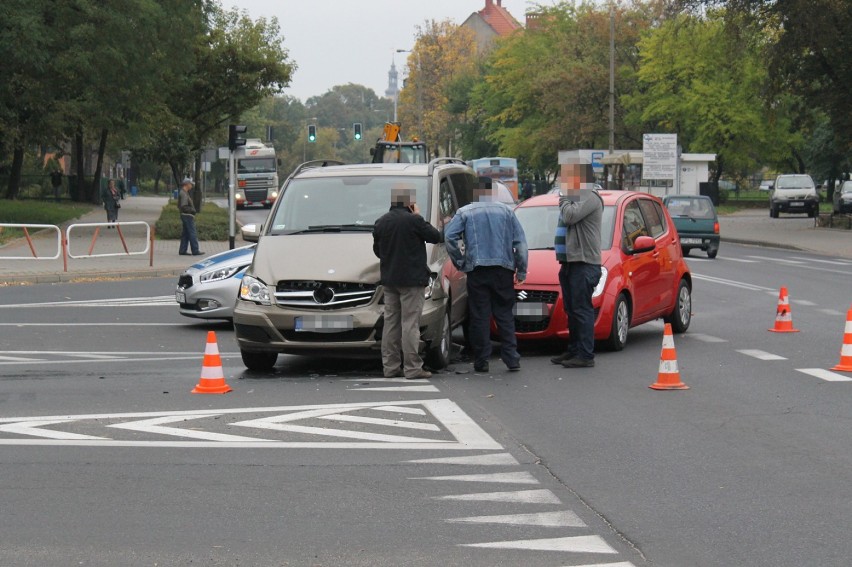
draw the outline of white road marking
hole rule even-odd
[[[819,312],[825,314],[833,316],[842,316],[846,315],[842,312],[834,309],[818,309]]]
[[[805,306],[814,306],[817,304],[813,302],[808,300],[794,299],[791,302],[798,305]]]
[[[388,387],[368,388],[350,388],[349,391],[363,391],[386,392],[439,392],[440,390],[433,385],[419,385],[415,386]]]
[[[568,567],[635,567],[634,563],[628,562],[617,562],[615,563],[607,563],[589,564],[574,566],[565,566]]]
[[[173,307],[177,304],[174,295],[164,295],[166,296],[119,298],[88,300],[71,300],[50,302],[26,303],[0,305],[0,308],[21,308],[44,307],[126,307],[153,306],[162,306],[167,305]]]
[[[57,440],[98,440],[106,438],[59,431],[40,429],[42,426],[68,423],[74,420],[70,419],[48,419],[44,420],[34,420],[17,423],[11,423],[4,425],[0,425],[0,431],[8,433],[13,433]],[[18,440],[21,441],[28,441],[32,442],[32,440]]]
[[[411,401],[370,403],[366,402],[317,405],[238,408],[218,410],[213,414],[208,410],[197,410],[60,416],[16,417],[0,418],[0,427],[12,426],[11,432],[29,430],[31,435],[47,437],[34,429],[46,422],[55,420],[64,421],[172,418],[201,418],[216,415],[224,417],[246,414],[269,413],[281,414],[269,418],[229,424],[257,427],[257,423],[268,423],[267,429],[283,429],[283,422],[314,418],[324,415],[362,410],[371,410],[377,407],[387,408],[396,405],[407,407],[416,406],[425,410],[441,425],[452,439],[427,439],[414,437],[379,435],[357,432],[298,426],[290,423],[287,430],[321,436],[359,438],[359,442],[305,441],[286,441],[249,437],[247,441],[213,441],[206,439],[196,441],[136,440],[125,441],[102,438],[78,438],[76,434],[51,432],[47,433],[76,437],[65,439],[0,439],[0,445],[35,445],[39,446],[66,445],[100,447],[167,447],[190,448],[308,448],[471,450],[503,450],[502,446],[491,437],[456,404],[448,399],[429,399]],[[198,438],[198,430],[187,430],[185,437]],[[180,435],[183,430],[175,428],[167,434]]]
[[[501,502],[508,503],[551,504],[560,504],[561,502],[553,492],[547,489],[535,489],[533,490],[511,491],[500,492],[478,493],[442,496],[433,498],[440,500],[471,501]]]
[[[495,454],[466,456],[460,457],[445,457],[405,461],[406,463],[429,464],[444,464],[467,465],[492,466],[513,465],[519,465],[518,461],[508,453],[493,453]]]
[[[556,538],[490,542],[473,544],[459,544],[464,547],[470,547],[500,549],[517,549],[541,551],[554,551],[584,553],[617,554],[616,550],[607,544],[601,536],[591,535],[593,536],[575,536]]]
[[[382,383],[386,382],[391,383],[411,383],[410,381],[404,378],[383,378],[385,377],[377,378],[371,378],[347,378],[339,380],[342,382],[358,382],[366,384],[375,382],[376,383]]]
[[[816,262],[828,264],[833,265],[848,266],[852,265],[852,262],[839,260],[829,260],[812,258],[796,257],[795,256],[791,259],[798,260],[802,260],[808,262]]]
[[[726,261],[730,261],[744,263],[757,263],[757,260],[751,260],[740,258],[735,258],[724,256],[726,257],[717,257],[717,260],[722,259]]]
[[[92,354],[86,353],[75,353],[67,355],[69,356],[88,359],[103,360],[109,360],[122,359],[126,357],[111,355]]]
[[[796,369],[797,371],[831,382],[839,382],[852,381],[852,377],[845,376],[828,370],[816,368],[809,369]]]
[[[214,417],[221,414],[208,414],[189,417],[183,416],[170,416],[110,425],[107,427],[136,431],[211,441],[249,442],[257,442],[262,440],[255,438],[180,428],[162,427],[165,423],[185,422],[189,419],[198,419]]]
[[[703,275],[693,272],[691,276],[695,279],[735,287],[752,291],[762,291],[778,293],[779,290],[742,282],[716,277]]]
[[[480,516],[450,519],[445,521],[452,523],[500,524],[515,525],[528,525],[548,527],[587,527],[585,523],[574,513],[570,511],[558,511],[550,512],[521,514],[503,515]]]
[[[414,477],[409,480],[424,480],[447,481],[498,483],[523,484],[539,484],[538,480],[528,472],[522,472],[499,473],[487,474],[454,475],[446,476],[424,477]]]
[[[93,326],[102,327],[187,327],[186,323],[182,324],[178,323],[155,323],[133,322],[91,322],[89,323],[0,323],[0,326],[7,327],[95,327]]]
[[[128,361],[143,361],[147,362],[156,361],[203,360],[203,353],[200,355],[196,354],[190,355],[159,357],[139,357],[133,358],[129,357],[88,359],[74,360],[50,360],[44,359],[34,360],[29,362],[25,361],[13,362],[12,361],[0,362],[0,366],[5,365],[20,365],[37,364],[41,365],[58,364],[90,363],[105,362]],[[232,359],[239,358],[242,356],[236,353],[228,354],[220,354],[221,359]],[[69,357],[74,355],[65,355]]]
[[[396,413],[401,413],[417,415],[426,415],[425,411],[421,409],[402,406],[383,406],[377,407],[371,409],[378,411],[382,411]]]
[[[802,265],[807,263],[803,261],[801,261],[784,259],[752,255],[747,258],[751,258],[764,261],[775,262],[785,264],[798,265]]]
[[[729,342],[725,339],[709,335],[697,333],[688,333],[681,336],[694,339],[704,342],[709,343],[722,343]]]
[[[743,349],[736,351],[748,356],[762,360],[766,361],[777,360],[787,360],[786,358],[781,356],[766,352],[761,350],[751,349]]]
[[[369,424],[420,430],[433,431],[442,431],[439,427],[431,423],[409,422],[379,418],[373,418],[369,417],[340,414],[332,414],[318,417],[322,419],[345,422],[349,422]]]
[[[38,359],[26,358],[22,357],[4,356],[0,356],[0,361],[21,362],[34,362]]]

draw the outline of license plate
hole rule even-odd
[[[802,207],[804,206],[804,202],[792,202],[791,201],[790,206],[795,207]]]
[[[186,303],[186,295],[184,292],[176,291],[175,296],[176,301],[179,303]]]
[[[352,330],[353,326],[353,319],[351,315],[318,315],[314,316],[295,317],[294,321],[294,330],[300,332],[321,332],[328,333],[343,332]]]
[[[514,314],[517,319],[528,321],[541,321],[549,315],[549,310],[547,304],[538,302],[516,302],[514,309]]]
[[[682,238],[681,241],[682,244],[702,244],[702,239],[698,238]]]

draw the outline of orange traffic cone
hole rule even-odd
[[[842,371],[852,372],[852,309],[851,307],[847,313],[847,317],[845,325],[845,330],[843,342],[841,349],[840,363],[830,369]]]
[[[658,390],[671,390],[675,389],[679,390],[690,389],[681,380],[678,367],[672,332],[671,324],[667,323],[665,325],[657,382],[648,387]]]
[[[780,290],[774,328],[768,330],[774,332],[782,333],[799,332],[798,329],[793,328],[793,324],[789,302],[787,288],[782,286]]]
[[[214,331],[208,331],[207,339],[201,375],[199,383],[192,391],[192,393],[213,394],[222,394],[230,392],[232,389],[226,384],[223,372],[216,336]]]

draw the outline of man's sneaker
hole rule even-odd
[[[198,252],[193,252],[192,255],[196,256],[201,255],[203,255],[206,254],[202,251],[196,251]]]
[[[514,372],[520,371],[521,366],[519,362],[516,362],[512,364],[507,364],[507,367],[509,371]]]
[[[474,371],[476,372],[485,373],[489,372],[489,365],[487,361],[481,364],[474,364]]]
[[[560,355],[553,357],[550,359],[553,364],[561,365],[565,361],[575,357],[575,355],[567,353],[564,353]]]
[[[594,367],[595,363],[594,359],[586,359],[575,357],[561,362],[561,365],[566,368],[575,368]]]
[[[414,374],[409,376],[405,376],[406,380],[427,379],[431,378],[432,373],[424,369],[420,369]]]

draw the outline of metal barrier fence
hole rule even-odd
[[[11,228],[23,230],[26,247],[19,244],[1,250],[18,251],[17,255],[3,254],[0,260],[55,260],[62,257],[64,271],[68,272],[68,260],[104,257],[148,255],[149,267],[153,267],[154,253],[154,231],[148,222],[141,221],[128,222],[76,223],[68,225],[63,234],[59,226],[38,224],[0,224],[0,229]],[[101,231],[105,227],[114,231],[118,239],[111,239],[105,243]],[[45,232],[54,232],[56,252],[53,252],[53,239]],[[30,229],[38,229],[38,234],[30,234]],[[80,246],[86,247],[84,251]]]
[[[25,259],[48,260],[54,260],[63,255],[63,247],[64,243],[62,239],[61,231],[59,227],[54,225],[36,224],[12,224],[0,223],[0,230],[8,228],[15,228],[23,230],[25,239],[26,239],[31,256],[0,256],[0,260],[14,260]],[[32,236],[29,232],[30,228],[41,230],[49,229],[56,232],[56,253],[52,255],[43,255],[41,257],[36,249],[36,245]]]

